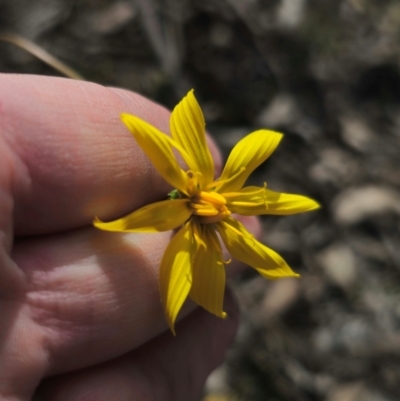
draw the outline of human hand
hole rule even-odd
[[[157,284],[158,266],[172,233],[142,234],[111,234],[94,229],[91,224],[95,215],[105,219],[113,219],[146,204],[165,198],[170,189],[157,173],[121,122],[120,112],[132,113],[149,122],[164,132],[168,132],[169,111],[131,92],[70,80],[34,76],[0,75],[0,306],[0,399],[26,401],[36,396],[38,400],[174,400],[195,399],[200,394],[205,378],[221,361],[234,336],[237,324],[237,309],[228,293],[225,308],[229,319],[221,320],[188,304],[177,329],[179,335],[175,338],[167,330]],[[260,232],[257,219],[242,218],[253,233]],[[218,170],[221,165],[220,156],[215,146],[209,142]],[[231,264],[230,271],[241,267]]]

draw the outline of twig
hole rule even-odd
[[[78,80],[85,80],[82,76],[73,69],[52,55],[44,49],[33,42],[17,34],[12,33],[0,32],[0,41],[8,42],[14,45],[23,49],[34,56],[61,73],[67,77]]]

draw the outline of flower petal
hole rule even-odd
[[[226,247],[232,256],[254,268],[264,277],[270,279],[275,279],[285,277],[299,277],[299,275],[293,272],[283,259],[275,252],[259,242],[245,229],[243,225],[233,218],[228,218],[217,223],[217,228],[224,242]]]
[[[167,200],[153,203],[145,206],[122,218],[109,222],[103,222],[97,219],[93,223],[94,226],[105,231],[130,232],[156,232],[172,230],[181,225],[190,217],[192,213],[190,209],[188,199],[177,199],[175,200]]]
[[[222,252],[219,240],[213,228],[205,225],[201,226],[201,236],[205,246],[199,246],[193,264],[193,269],[192,273],[193,279],[193,283],[189,295],[191,299],[208,311],[222,318],[226,318],[226,313],[222,310],[223,306],[225,286],[225,269],[222,257]]]
[[[202,111],[194,95],[192,89],[174,109],[171,115],[170,124],[171,133],[174,140],[184,148],[189,157],[183,156],[190,169],[194,172],[202,172],[202,177],[201,182],[204,186],[212,181],[214,177],[214,165],[212,157],[206,142],[205,127],[205,123]]]
[[[253,186],[243,188],[237,192],[225,193],[221,194],[226,200],[226,206],[231,212],[243,215],[254,215],[263,214],[267,213],[267,197],[265,188]]]
[[[268,208],[266,214],[281,215],[288,215],[311,211],[320,208],[320,205],[315,201],[305,196],[295,194],[291,194],[276,192],[266,189],[267,202]]]
[[[172,139],[148,123],[135,116],[128,114],[121,114],[121,119],[130,131],[139,145],[146,154],[159,173],[169,184],[183,193],[186,193],[187,182],[188,180],[186,173],[180,167],[172,151],[173,146],[181,151],[179,144],[175,143]]]
[[[177,316],[189,293],[192,283],[192,261],[196,248],[196,244],[193,239],[193,232],[191,222],[187,222],[172,239],[167,248],[161,261],[159,282],[161,297],[163,303],[168,324],[174,335],[176,335],[174,325]]]
[[[317,209],[321,206],[317,202],[307,197],[300,195],[275,192],[262,187],[249,186],[242,189],[235,193],[222,194],[227,201],[227,207],[231,212],[247,216],[254,215],[268,214],[275,215],[287,215],[305,212]]]
[[[248,135],[238,142],[229,155],[227,162],[220,178],[221,185],[218,185],[218,181],[215,182],[218,193],[237,191],[242,188],[245,182],[254,169],[256,168],[269,157],[276,148],[284,135],[277,132],[266,130],[259,130]]]

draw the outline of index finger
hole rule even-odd
[[[65,79],[35,76],[0,74],[0,133],[11,154],[13,177],[12,187],[14,200],[14,226],[16,235],[26,235],[56,232],[90,224],[96,214],[103,219],[111,219],[127,213],[147,203],[162,199],[170,190],[143,153],[120,120],[120,114],[126,111],[147,121],[165,133],[169,132],[169,111],[137,94],[119,89],[103,87],[95,84]],[[213,153],[220,165],[216,149],[212,146]]]

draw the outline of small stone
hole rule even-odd
[[[133,19],[137,12],[136,8],[129,2],[123,0],[121,1],[115,2],[105,9],[100,9],[82,16],[82,23],[86,26],[92,29],[93,32],[100,34],[111,34],[118,31]]]
[[[312,179],[321,183],[332,183],[340,187],[345,183],[353,179],[358,170],[358,166],[356,160],[347,153],[339,148],[329,147],[329,148],[321,150],[319,156],[319,161],[310,168],[309,173]]]
[[[356,383],[351,383],[338,386],[330,393],[327,400],[330,401],[363,401],[363,395],[365,391],[365,385],[361,382],[354,382]]]
[[[340,329],[338,334],[338,338],[340,345],[349,351],[353,355],[365,355],[375,344],[375,339],[373,335],[373,331],[371,327],[366,320],[359,317],[354,317],[349,320],[342,325]]]
[[[289,28],[295,28],[299,26],[302,21],[304,16],[305,0],[282,0],[279,8],[277,17],[280,25]]]
[[[297,108],[295,99],[288,94],[283,93],[278,95],[266,106],[257,119],[258,124],[262,126],[268,127],[272,127],[282,125],[286,125],[293,122],[298,116],[299,112]]]
[[[329,328],[323,327],[322,327],[314,333],[313,340],[314,345],[317,350],[323,353],[327,353],[332,352],[336,345],[336,342],[333,333]]]
[[[214,370],[209,376],[205,384],[205,389],[207,393],[212,394],[223,394],[229,392],[229,387],[227,383],[228,377],[226,366],[222,364],[222,366]]]
[[[346,225],[357,223],[368,217],[381,215],[390,212],[400,214],[400,193],[391,189],[379,186],[371,186],[373,185],[359,188],[353,188],[343,192],[336,198],[333,204],[333,211],[337,222]]]
[[[353,117],[343,117],[340,121],[342,128],[342,136],[345,142],[356,150],[364,152],[373,146],[373,144],[375,137],[373,132],[366,122],[359,118]]]
[[[345,287],[346,288],[352,285],[355,281],[357,277],[356,259],[351,249],[343,244],[334,244],[320,253],[317,257],[325,272],[332,281],[341,287]]]
[[[268,317],[273,317],[278,315],[284,312],[289,306],[295,302],[299,295],[300,287],[300,283],[298,279],[293,278],[286,278],[288,279],[283,279],[273,282],[267,292],[262,302],[262,315]]]

